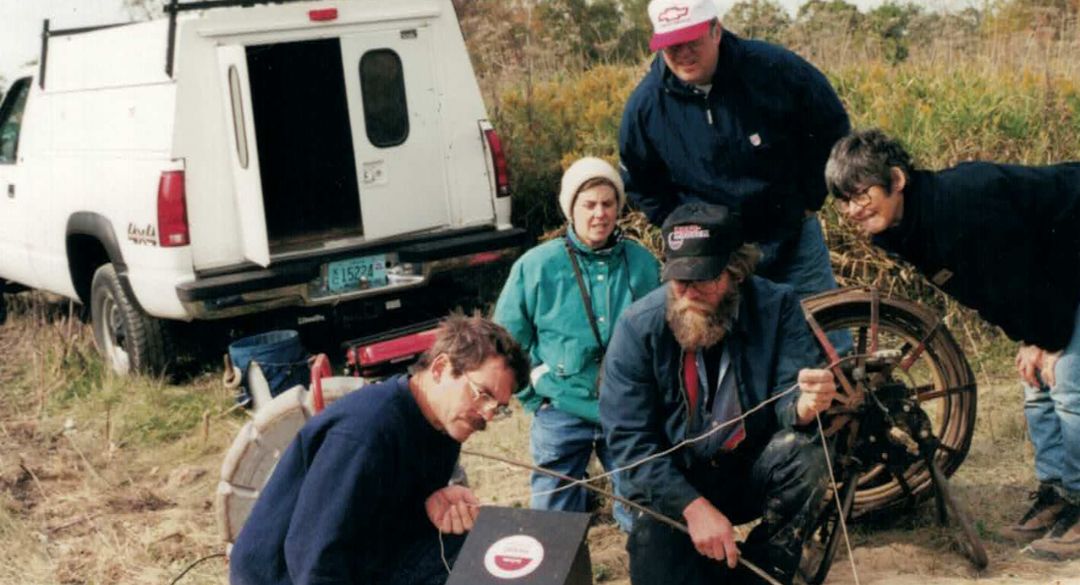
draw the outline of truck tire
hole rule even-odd
[[[0,325],[3,325],[6,321],[7,314],[6,299],[3,293],[3,285],[4,284],[0,283]]]
[[[121,376],[133,373],[154,375],[162,373],[174,358],[174,344],[168,322],[146,315],[129,296],[122,287],[114,266],[110,263],[97,268],[93,278],[91,288],[91,316],[95,344],[110,368]]]

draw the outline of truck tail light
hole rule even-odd
[[[162,172],[159,184],[157,206],[159,239],[160,247],[173,247],[184,246],[190,244],[189,230],[186,212],[185,177],[183,170]]]
[[[396,364],[406,363],[410,362],[432,346],[438,333],[438,328],[425,330],[383,340],[357,345],[350,345],[346,355],[347,363],[357,376],[375,376],[381,369],[392,367]]]
[[[498,134],[492,129],[483,130],[489,147],[496,176],[496,197],[506,197],[511,195],[511,191],[508,165],[505,153]]]
[[[315,22],[323,22],[335,20],[338,18],[338,12],[336,8],[326,8],[322,9],[313,9],[308,12],[309,20]]]

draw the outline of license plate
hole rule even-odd
[[[327,290],[332,293],[358,289],[379,287],[387,285],[386,266],[386,256],[381,254],[358,258],[354,258],[327,263],[326,276]]]

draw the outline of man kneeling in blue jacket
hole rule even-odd
[[[804,538],[810,533],[828,487],[824,447],[797,427],[813,424],[817,414],[828,408],[837,393],[833,377],[827,369],[803,369],[822,360],[793,289],[751,275],[760,252],[743,242],[739,217],[723,206],[692,203],[677,208],[661,227],[667,259],[662,278],[668,283],[629,307],[616,326],[605,361],[600,401],[601,421],[617,466],[630,466],[621,480],[628,498],[688,525],[689,536],[645,515],[636,518],[628,544],[631,578],[634,585],[732,582],[740,553],[784,582],[791,582],[800,560]],[[762,519],[739,550],[732,525]],[[661,454],[676,444],[712,431],[707,437],[668,454]]]
[[[513,392],[528,382],[528,362],[518,343],[501,327],[482,318],[453,315],[443,322],[433,345],[420,359],[410,374],[365,387],[337,401],[307,423],[280,460],[231,551],[230,580],[235,585],[276,585],[325,583],[434,585],[444,583],[449,576],[441,558],[453,559],[475,519],[478,501],[466,486],[447,486],[463,441],[505,410]]]

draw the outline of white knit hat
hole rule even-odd
[[[622,212],[626,199],[623,181],[617,170],[604,160],[594,157],[584,157],[574,162],[565,172],[562,177],[559,198],[560,207],[568,221],[572,221],[572,209],[575,199],[583,184],[594,178],[603,178],[609,180],[615,187],[618,203],[618,213]]]

